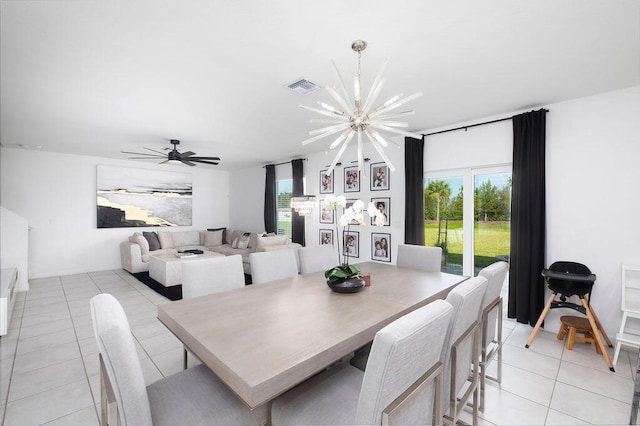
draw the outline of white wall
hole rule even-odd
[[[28,276],[28,240],[29,238],[28,223],[26,219],[1,206],[0,207],[0,268],[17,268],[18,272],[16,291],[25,291],[29,289]]]
[[[585,264],[598,276],[593,291],[592,304],[611,339],[620,325],[621,267],[623,262],[640,264],[640,140],[640,86],[633,88],[551,105],[547,118],[547,264],[560,260],[571,260]],[[568,312],[563,309],[551,310],[546,323],[547,329],[558,330],[559,316]]]
[[[97,164],[152,169],[163,168],[191,172],[193,176],[193,205],[192,226],[183,229],[203,229],[210,227],[226,226],[229,222],[229,173],[205,167],[161,166],[148,163],[74,155],[59,154],[32,150],[1,148],[1,205],[26,219],[31,227],[29,245],[29,277],[34,278],[120,268],[119,243],[132,233],[146,228],[128,228],[96,229],[96,168]]]
[[[229,209],[229,223],[228,227],[232,229],[240,229],[249,232],[264,232],[264,199],[265,177],[265,169],[261,167],[254,167],[237,170],[230,172],[229,179],[230,202]]]

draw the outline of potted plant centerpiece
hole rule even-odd
[[[345,252],[343,261],[342,245],[340,243],[340,235],[338,227],[338,222],[336,220],[336,228],[338,259],[338,265],[328,270],[324,273],[328,286],[334,291],[344,293],[351,293],[361,291],[365,285],[365,281],[361,278],[360,269],[357,265],[349,264],[349,257]],[[385,217],[376,207],[371,201],[365,209],[364,204],[361,200],[355,201],[350,207],[346,208],[346,199],[343,195],[337,196],[331,195],[327,195],[324,201],[328,208],[334,211],[334,217],[338,207],[345,209],[339,220],[339,226],[346,227],[348,232],[352,221],[356,221],[360,225],[365,226],[364,215],[364,211],[366,210],[370,217],[374,218],[374,223],[378,226],[384,226],[385,222]]]

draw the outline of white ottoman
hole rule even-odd
[[[223,257],[224,255],[214,252],[208,251],[204,251],[204,253],[189,257],[180,258],[173,254],[169,254],[151,255],[149,262],[149,277],[166,287],[174,286],[182,283],[182,262],[187,262],[193,259],[200,259],[204,257]]]

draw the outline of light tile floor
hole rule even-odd
[[[18,295],[8,334],[0,339],[0,422],[6,426],[47,425],[98,425],[99,391],[97,347],[94,339],[88,300],[93,296],[103,292],[112,294],[122,303],[130,322],[147,384],[182,369],[182,344],[156,319],[156,306],[169,301],[149,289],[123,270],[116,270],[32,280],[30,291]],[[528,350],[524,346],[532,327],[504,319],[504,337],[503,384],[487,383],[486,409],[480,416],[480,423],[488,425],[539,425],[628,424],[637,352],[622,352],[614,374],[609,371],[601,355],[597,355],[592,345],[577,343],[571,352],[555,338],[555,332],[540,331]],[[489,369],[495,374],[495,362]],[[191,358],[190,366],[198,362]]]

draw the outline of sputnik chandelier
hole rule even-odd
[[[384,72],[389,59],[385,60],[377,74],[364,103],[361,96],[361,56],[367,45],[366,41],[357,40],[352,43],[352,48],[358,55],[358,62],[357,73],[354,79],[354,99],[350,98],[341,75],[334,61],[331,62],[338,79],[339,87],[326,85],[325,89],[338,104],[339,109],[322,101],[318,102],[322,109],[299,105],[303,108],[331,118],[311,119],[312,123],[328,124],[329,125],[309,132],[310,138],[302,142],[303,146],[334,134],[340,133],[330,146],[330,150],[340,147],[326,174],[330,175],[352,140],[356,135],[358,170],[366,175],[363,165],[363,132],[392,172],[395,168],[383,150],[389,145],[389,140],[382,136],[380,131],[421,139],[423,135],[402,130],[408,127],[408,123],[394,120],[400,117],[413,115],[416,111],[407,111],[389,114],[389,112],[423,95],[421,91],[406,97],[400,94],[373,108],[375,102],[386,82]]]

